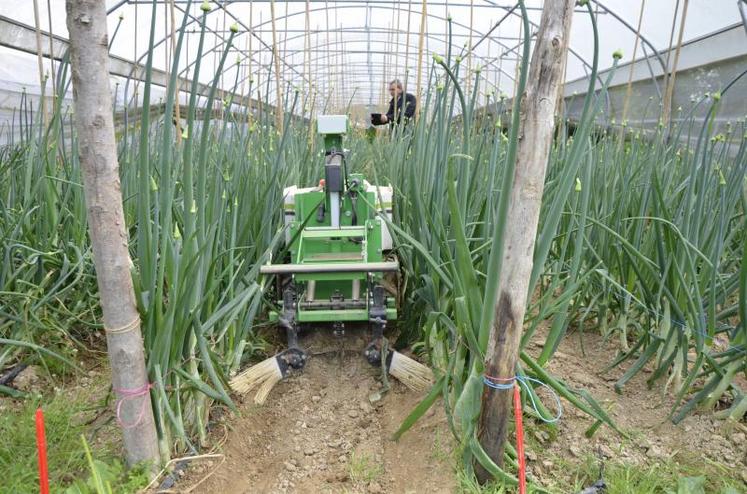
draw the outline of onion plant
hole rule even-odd
[[[550,376],[545,368],[570,326],[583,331],[595,328],[605,337],[618,337],[620,352],[611,369],[630,359],[634,361],[621,375],[615,389],[622,391],[624,384],[644,367],[651,369],[650,386],[661,380],[662,391],[675,391],[672,418],[676,421],[698,404],[708,408],[725,399],[731,407],[723,413],[739,419],[745,412],[747,401],[733,378],[745,371],[745,330],[739,317],[744,306],[743,231],[745,153],[744,128],[714,137],[713,124],[717,104],[704,122],[690,116],[675,130],[609,132],[597,123],[604,120],[602,103],[614,68],[600,87],[595,87],[598,55],[595,18],[590,10],[595,50],[583,113],[573,132],[563,124],[550,159],[531,282],[531,294],[523,346],[538,335],[540,324],[549,326],[536,359],[523,350],[521,372],[547,382],[559,395],[597,420],[588,433],[592,434],[602,423],[616,427],[590,395]],[[503,480],[513,482],[511,475],[492,466],[473,435],[482,391],[482,363],[494,295],[490,293],[500,268],[489,260],[501,243],[500,222],[521,220],[502,217],[501,201],[510,182],[519,110],[518,99],[514,100],[508,137],[502,134],[503,102],[494,102],[497,120],[477,119],[458,83],[459,58],[435,56],[423,118],[408,136],[369,149],[376,174],[393,182],[398,200],[392,227],[398,239],[398,254],[405,269],[405,303],[417,308],[403,325],[408,340],[420,340],[442,379],[402,426],[400,435],[441,396],[451,428],[462,447],[465,466],[470,469],[475,459]],[[534,415],[547,420],[553,413],[540,405]],[[459,118],[452,118],[455,101]],[[693,146],[689,133],[698,136]]]
[[[710,107],[705,120],[685,109],[676,128],[606,130],[602,104],[609,79],[596,86],[598,52],[595,38],[594,62],[582,115],[573,132],[562,121],[548,165],[523,346],[538,338],[543,348],[536,357],[522,350],[520,372],[544,381],[569,403],[595,419],[590,435],[601,425],[616,426],[590,394],[550,375],[546,367],[569,330],[597,332],[619,344],[619,356],[612,362],[601,362],[619,375],[618,392],[643,368],[651,371],[648,383],[675,396],[672,418],[676,421],[696,407],[721,408],[719,414],[739,419],[747,410],[747,399],[736,378],[745,372],[747,284],[744,187],[747,158],[744,121],[717,131],[718,95],[705,96],[695,105]],[[177,136],[172,117],[186,23],[181,25],[176,42],[170,84],[163,102],[149,101],[150,61],[143,86],[144,109],[125,99],[115,110],[122,118],[119,158],[138,307],[142,317],[154,409],[163,453],[204,445],[211,404],[233,405],[226,385],[227,377],[262,346],[256,330],[267,314],[266,284],[257,267],[281,246],[283,186],[316,183],[321,172],[308,122],[296,117],[298,100],[288,97],[282,134],[277,132],[265,101],[261,114],[216,97],[220,76],[214,76],[207,96],[191,86],[183,134]],[[502,205],[512,178],[520,104],[491,95],[488,108],[475,108],[480,73],[466,74],[449,41],[447,53],[434,57],[418,123],[371,144],[364,136],[350,135],[351,166],[370,175],[376,183],[390,182],[395,188],[394,220],[390,223],[402,269],[399,345],[415,344],[436,368],[437,384],[401,427],[400,435],[440,397],[468,470],[476,460],[511,484],[515,453],[508,450],[507,472],[490,464],[475,437],[483,361],[499,268],[502,224],[509,220]],[[25,97],[10,126],[2,129],[9,144],[0,148],[0,369],[36,353],[44,363],[63,361],[75,366],[74,352],[101,326],[74,134],[62,98],[58,98],[48,127],[42,127],[32,103]],[[547,420],[556,412],[543,406],[534,389],[528,388],[539,407],[526,412]],[[65,62],[59,67],[58,94],[65,94],[69,79]],[[226,56],[237,32],[231,33],[216,74],[232,62]],[[461,89],[464,77],[475,78],[471,95]],[[203,40],[208,12],[204,9],[199,22]],[[197,59],[191,77],[196,81],[202,69]]]
[[[209,411],[215,401],[233,407],[225,379],[262,344],[256,335],[257,317],[265,313],[262,282],[258,278],[258,267],[279,242],[283,185],[311,180],[311,171],[299,165],[310,161],[307,124],[291,116],[297,102],[291,98],[284,134],[278,135],[272,126],[258,122],[249,109],[216,98],[220,75],[214,76],[207,96],[199,106],[196,84],[191,88],[184,134],[176,137],[172,117],[185,25],[178,32],[170,86],[161,112],[151,113],[150,89],[151,59],[146,64],[142,109],[125,100],[114,112],[130,114],[119,142],[121,181],[133,263],[133,275],[153,390],[152,399],[163,453],[196,448],[195,441],[205,445]],[[0,232],[3,238],[0,277],[0,367],[4,367],[31,352],[74,365],[75,340],[101,327],[90,248],[86,234],[85,213],[74,135],[60,98],[49,129],[36,122],[33,107],[24,107],[8,132],[11,144],[0,148]],[[229,64],[228,49],[239,29],[234,27],[218,66],[217,75]],[[59,90],[62,95],[69,84],[64,63],[60,66]],[[209,9],[203,9],[200,25],[202,38]],[[197,62],[192,77],[197,81],[201,65]],[[233,80],[232,94],[238,92],[238,80]]]

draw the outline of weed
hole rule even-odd
[[[668,460],[638,464],[625,462],[605,464],[603,474],[608,494],[724,494],[743,492],[744,485],[738,478],[738,472],[729,470],[722,466],[716,465],[680,455],[676,455]],[[576,473],[571,492],[577,492],[599,479],[599,464],[597,459],[589,456],[579,465],[575,466]]]
[[[81,442],[85,452],[90,472],[90,476],[86,481],[76,480],[73,485],[66,489],[65,494],[108,494],[114,492],[113,486],[117,487],[116,492],[126,493],[137,492],[148,484],[149,478],[147,468],[137,466],[127,470],[119,460],[113,460],[110,464],[93,458],[89,447],[83,435],[81,435]]]
[[[94,469],[114,487],[116,492],[135,492],[142,484],[144,477],[141,470],[136,469],[126,473],[124,467],[116,458],[119,452],[113,444],[117,438],[107,437],[105,441],[96,441],[92,446],[95,460],[87,458],[86,445],[81,440],[83,433],[91,430],[89,425],[81,418],[83,413],[90,411],[92,398],[90,391],[69,391],[64,393],[36,396],[25,401],[18,405],[8,402],[7,408],[0,414],[0,436],[3,442],[0,452],[0,493],[29,494],[38,492],[39,488],[35,434],[35,411],[40,405],[44,412],[49,476],[52,492],[88,493],[92,492],[87,484],[79,479],[86,477],[88,472]]]
[[[383,472],[383,468],[381,464],[375,461],[376,460],[366,453],[354,453],[351,456],[349,468],[350,470],[350,477],[354,482],[363,483],[367,483],[375,480],[381,476]]]
[[[501,482],[491,482],[484,485],[480,485],[472,474],[468,474],[464,469],[460,469],[457,475],[457,491],[461,494],[508,494],[513,492],[514,488],[508,488]],[[540,494],[538,493],[548,492],[534,487],[528,484],[527,489],[528,494]]]
[[[430,454],[431,457],[434,461],[442,463],[450,463],[454,458],[454,451],[451,450],[447,442],[443,439],[440,430],[435,430],[434,437],[433,448]]]

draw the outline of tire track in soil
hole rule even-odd
[[[253,392],[244,397],[238,414],[227,414],[223,420],[229,431],[227,440],[221,451],[227,457],[213,474],[192,492],[201,493],[390,493],[449,493],[455,490],[454,466],[450,452],[453,444],[444,419],[442,407],[438,404],[396,443],[390,438],[422,397],[390,378],[391,390],[379,401],[371,403],[368,396],[381,389],[380,371],[367,363],[360,353],[365,342],[360,337],[355,340],[354,350],[347,348],[340,361],[340,352],[329,349],[334,342],[328,335],[318,333],[302,340],[313,355],[304,370],[278,383],[262,407],[253,404]],[[215,466],[202,465],[190,468],[178,487],[186,489],[197,483]],[[327,347],[326,352],[314,352],[321,347]]]

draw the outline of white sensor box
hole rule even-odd
[[[347,130],[347,123],[348,117],[345,115],[322,115],[317,118],[318,134],[345,134]]]

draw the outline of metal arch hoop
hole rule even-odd
[[[250,34],[259,40],[262,45],[269,49],[272,49],[268,44],[261,40],[252,30],[256,27],[260,27],[270,23],[272,21],[265,21],[249,27],[242,22],[234,15],[225,8],[233,1],[229,0],[222,4],[218,4],[219,10],[224,10],[229,16],[243,27]],[[382,10],[383,9],[388,11],[394,9],[403,12],[416,13],[420,14],[420,12],[412,9],[397,5],[393,7],[378,5],[367,5],[365,8]],[[502,58],[507,54],[515,50],[517,48],[511,48],[500,40],[500,38],[489,37],[487,38],[508,50],[501,54],[498,58]],[[189,16],[192,20],[187,23],[185,27],[192,25],[200,20],[182,8],[177,6],[180,11]],[[304,15],[306,11],[299,11],[276,17],[276,21],[299,15]],[[590,66],[587,61],[572,49],[570,49],[571,53],[582,62],[585,70]],[[363,8],[363,5],[334,5],[333,9]],[[111,14],[127,2],[127,0],[121,0],[107,11]],[[427,17],[443,21],[448,20],[444,17],[439,15],[425,12]],[[153,45],[153,48],[159,46],[171,38],[171,34],[168,34]],[[472,32],[480,34],[477,30],[471,29],[465,25],[451,20],[453,24]],[[202,58],[217,50],[219,45],[216,45],[203,53]],[[489,6],[508,10],[510,15],[512,9],[502,6],[495,5],[491,2],[487,2]],[[195,61],[189,64],[180,72],[180,76],[186,72],[194,65]],[[125,86],[125,98],[127,98],[129,91],[129,77]],[[311,9],[308,12],[315,12],[327,10],[321,6],[317,8]],[[296,69],[283,60],[283,64],[288,67],[294,72],[299,73]],[[226,40],[213,30],[208,28],[208,30],[224,41]],[[145,52],[136,61],[138,64],[149,52]],[[247,60],[248,56],[244,55],[241,61]],[[262,66],[261,61],[258,61],[258,65]],[[529,22],[536,27],[536,24]],[[514,12],[513,15],[519,15]],[[243,52],[240,48],[238,51]],[[519,45],[523,44],[523,40]],[[483,37],[480,41],[486,38]]]
[[[245,82],[249,79],[251,79],[251,75],[248,75],[238,80],[237,85],[240,85]],[[495,89],[499,89],[499,86],[492,82],[488,80],[486,80],[489,87]],[[268,103],[272,103],[275,101],[271,95],[267,95]],[[332,56],[333,55],[327,55],[318,57],[319,60],[323,60]],[[283,81],[289,84],[291,84],[295,82],[294,78]],[[403,58],[405,57],[404,54],[392,54],[392,56]],[[355,74],[361,76],[366,74],[360,72]],[[357,83],[353,83],[352,86],[357,86]],[[411,59],[416,57],[410,56]],[[324,84],[319,85],[324,87]]]
[[[468,52],[472,51],[481,43],[486,39],[496,43],[500,46],[508,50],[500,54],[496,59],[505,57],[508,54],[516,50],[525,43],[522,39],[515,47],[511,48],[499,39],[488,35],[510,15],[520,17],[520,14],[515,12],[516,6],[510,7],[499,5],[492,1],[488,0],[484,0],[487,5],[483,5],[483,8],[487,6],[506,10],[506,15],[475,43],[469,48]],[[248,26],[239,20],[235,15],[228,11],[226,7],[235,2],[228,0],[218,5],[218,9],[215,12],[222,10],[235,21],[241,25],[246,31],[245,32],[257,38],[261,45],[268,49],[272,47],[262,40],[254,31],[255,28],[264,26],[272,21],[265,21],[252,26]],[[395,2],[385,5],[335,5],[331,8],[338,10],[350,8],[358,8],[396,10],[402,12],[414,13],[421,14],[421,12],[411,9],[411,5],[401,6]],[[635,32],[637,31],[613,10],[605,5],[599,0],[592,0],[593,3],[598,6],[613,17],[630,31]],[[665,72],[666,67],[660,55],[653,45],[643,36],[639,34],[641,41],[650,47]],[[574,57],[581,61],[584,71],[588,74],[589,63],[572,48],[569,45],[569,50]],[[298,15],[305,15],[306,11],[299,11],[276,17],[276,20],[286,19]],[[192,18],[185,26],[190,26],[200,20],[180,7],[176,7],[182,12]],[[121,0],[106,12],[109,14],[114,12],[128,2],[128,0]],[[309,82],[304,75],[299,73],[292,65],[283,60],[283,65],[289,68],[306,82]],[[472,33],[482,34],[476,30],[452,20],[453,24],[467,30]],[[426,17],[439,20],[447,20],[442,16],[435,14],[426,12]],[[170,33],[154,44],[154,47],[159,46],[172,37]],[[219,45],[216,45],[202,54],[203,57],[216,51]],[[186,72],[196,63],[193,61],[179,73],[180,75]],[[217,32],[209,28],[207,29],[221,40],[225,42],[225,38],[219,35]],[[127,98],[129,81],[132,77],[128,77],[125,87],[125,98]],[[325,8],[317,7],[308,11],[313,12],[326,10]],[[137,64],[147,55],[147,51],[137,59]],[[500,72],[512,79],[514,78],[499,67]],[[529,24],[536,29],[537,24],[529,20]],[[245,61],[250,56],[244,54],[241,62]],[[263,66],[260,59],[256,61],[259,66]],[[494,63],[488,61],[488,65],[495,67]],[[435,39],[433,36],[429,35],[429,39]],[[296,39],[300,36],[295,36],[290,39]],[[236,49],[241,53],[245,50]],[[382,43],[381,39],[375,42]],[[407,46],[400,43],[399,46]],[[486,57],[479,57],[484,60]],[[254,55],[251,60],[255,60]],[[650,77],[654,78],[653,73]],[[244,35],[243,31],[240,35]],[[247,79],[245,77],[242,82]],[[607,103],[609,107],[609,101]]]
[[[331,8],[339,10],[353,8],[362,8],[384,10],[389,11],[393,9],[403,12],[422,14],[417,10],[413,10],[407,6],[401,6],[396,2],[393,8],[377,4],[373,5],[336,5]],[[487,39],[494,42],[508,50],[499,56],[501,58],[517,49],[511,47],[500,41],[501,38],[488,37]],[[589,63],[573,49],[569,47],[569,52],[582,63],[585,71],[591,67]],[[512,11],[514,9],[503,6],[496,5],[492,2],[485,0],[491,7],[507,10],[508,14],[520,17],[520,15]],[[470,32],[480,34],[480,32],[464,24],[457,22],[452,19],[451,23]],[[304,15],[306,11],[300,11],[277,17],[277,20],[288,18],[299,15]],[[447,21],[447,18],[439,15],[426,12],[426,17],[442,21]],[[255,24],[252,28],[264,26],[272,22],[271,20]],[[328,10],[322,7],[309,9],[309,13]],[[497,27],[506,17],[504,16],[493,28]],[[538,24],[529,21],[532,26],[536,28]],[[521,41],[518,46],[522,45],[524,41]],[[598,77],[600,84],[602,79]],[[225,3],[233,3],[229,1]]]
[[[255,37],[266,48],[271,50],[271,46],[266,43],[259,37],[247,26],[234,15],[226,9],[226,5],[233,2],[227,1],[222,4],[218,4],[219,10],[222,10],[244,29],[238,36],[248,33]],[[140,64],[143,59],[147,56],[151,49],[159,46],[171,38],[171,34],[169,33],[156,42],[151,47],[135,60],[135,64]],[[199,19],[176,4],[175,7],[191,19],[185,26],[185,28],[199,22]],[[124,94],[125,101],[128,101],[129,89],[129,83],[134,73],[135,68],[133,67],[125,83]],[[107,15],[111,14],[129,1],[127,0],[121,0],[107,11]],[[215,30],[206,27],[206,30],[213,34],[225,43],[225,38],[221,36]],[[193,61],[177,74],[179,77],[190,69],[196,61]],[[202,54],[203,59],[208,54],[213,52],[220,46],[217,44]],[[283,61],[283,65],[287,66],[294,72],[299,72],[292,66]],[[248,57],[244,55],[243,62]],[[210,12],[219,12],[217,10]],[[177,32],[182,30],[180,28]]]
[[[499,67],[495,66],[495,60],[491,61],[488,57],[480,55],[476,55],[477,58],[484,61],[487,66],[491,66],[499,70],[513,81],[513,75]],[[348,43],[361,43],[369,41],[365,39],[356,39],[357,40],[334,41],[317,45],[315,47],[324,47]],[[286,52],[286,56],[291,57],[303,52],[304,49],[291,50],[290,53]],[[388,44],[392,44],[398,46],[408,46],[406,42],[392,42]],[[394,53],[390,55],[402,58],[403,54]],[[415,54],[411,54],[407,59],[415,59],[417,58]],[[318,57],[310,61],[322,60],[327,57]],[[417,46],[411,43],[409,46],[412,47]],[[436,38],[432,35],[429,35],[431,39]],[[293,38],[293,39],[297,39],[300,35]],[[341,32],[345,32],[344,28]]]
[[[605,11],[605,12],[613,17],[624,26],[634,33],[637,33],[637,30],[620,16],[613,10],[605,5],[599,0],[589,0],[593,3],[597,5]],[[638,33],[639,38],[642,42],[650,47],[653,55],[657,58],[662,69],[662,71],[666,72],[666,66],[659,52],[653,44],[645,37],[640,33]]]

